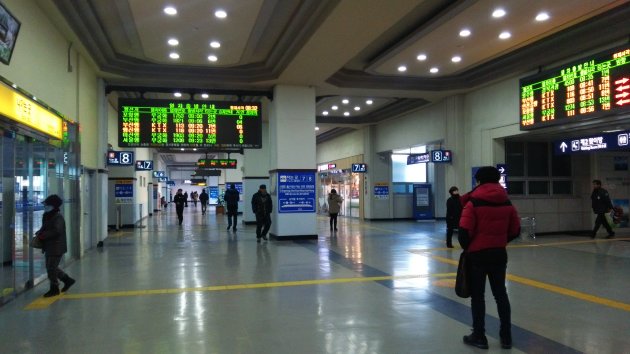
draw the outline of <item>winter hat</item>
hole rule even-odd
[[[261,184],[259,187],[259,189],[266,189],[266,185],[265,184]]]
[[[49,196],[44,200],[43,204],[52,206],[55,208],[59,208],[62,204],[63,201],[62,200],[58,195],[54,194]]]
[[[477,181],[481,184],[488,183],[498,183],[500,179],[500,173],[495,167],[491,166],[485,166],[478,169],[474,176]]]
[[[334,189],[331,189],[331,193],[335,194],[338,192]]]

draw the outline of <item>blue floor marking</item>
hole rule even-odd
[[[553,353],[566,354],[583,353],[575,349],[512,324],[512,334],[514,343],[513,347],[528,353]],[[470,307],[464,305],[448,298],[427,290],[421,294],[418,292],[409,292],[411,298],[419,302],[426,303],[434,310],[441,313],[446,316],[464,324],[471,325],[472,321]],[[392,275],[368,265],[351,260],[336,252],[328,248],[321,247],[315,241],[297,240],[293,243],[295,243],[319,255],[320,255],[323,248],[328,254],[329,260],[342,266],[358,273],[365,277],[384,276],[392,276]],[[489,336],[497,338],[495,334],[499,333],[500,323],[498,318],[486,314],[486,331]],[[375,281],[378,283],[392,290],[396,290],[392,279],[386,281]],[[494,302],[492,296],[487,304],[491,306]]]

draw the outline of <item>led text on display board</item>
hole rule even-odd
[[[237,167],[237,159],[199,159],[197,163],[199,168],[215,168],[236,169]]]
[[[227,148],[262,148],[262,126],[261,107],[260,103],[248,103],[196,101],[139,100],[119,99],[119,147],[196,147]]]
[[[524,130],[543,127],[555,124],[568,123],[579,119],[594,118],[630,110],[630,47],[627,46],[604,52],[569,65],[564,66],[529,77],[520,80],[520,128]]]

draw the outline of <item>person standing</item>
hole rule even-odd
[[[188,195],[187,191],[183,194],[184,200],[184,206],[187,207],[188,207]]]
[[[453,248],[452,241],[452,237],[454,230],[458,228],[462,209],[462,204],[460,198],[458,189],[456,186],[452,186],[449,190],[450,197],[447,201],[446,221],[447,225],[446,242],[446,246],[449,248]]]
[[[227,208],[227,212],[228,222],[227,230],[229,230],[232,226],[234,233],[237,229],[237,221],[238,207],[238,203],[240,199],[240,195],[234,184],[230,184],[230,188],[225,192],[224,196],[224,200],[226,204]]]
[[[44,213],[42,219],[42,226],[36,233],[36,237],[42,241],[43,245],[42,250],[45,255],[45,261],[48,278],[50,282],[50,289],[42,296],[47,297],[57,296],[62,292],[66,292],[76,281],[69,276],[58,267],[64,255],[67,251],[66,229],[65,220],[59,210],[63,200],[57,195],[54,194],[47,197],[44,201]],[[59,279],[64,283],[63,289],[59,290]]]
[[[329,222],[331,231],[337,231],[337,220],[338,214],[340,210],[341,204],[343,202],[343,198],[339,195],[335,189],[331,189],[331,191],[328,195],[328,209],[330,218]]]
[[[460,221],[458,238],[465,252],[469,268],[471,293],[471,306],[473,322],[473,333],[463,337],[463,343],[483,349],[488,349],[488,343],[485,334],[485,299],[486,277],[488,278],[497,306],[500,322],[500,339],[502,348],[507,349],[512,347],[511,324],[511,308],[505,285],[507,262],[506,244],[520,234],[520,219],[516,210],[512,205],[503,187],[499,184],[500,174],[496,168],[491,166],[480,167],[475,176],[478,185],[470,194],[470,198],[463,209]]]
[[[182,194],[182,189],[178,189],[176,194],[174,198],[174,201],[179,222],[179,225],[182,225],[183,219],[183,211],[185,206],[186,200],[185,194]]]
[[[593,212],[597,215],[594,228],[591,235],[591,238],[595,238],[596,234],[602,224],[608,232],[607,238],[613,238],[615,234],[606,219],[605,214],[609,212],[613,209],[613,206],[607,190],[603,188],[600,180],[593,180],[592,184],[593,188],[591,196],[592,206]]]
[[[270,215],[272,211],[272,203],[271,196],[267,193],[266,189],[266,185],[263,184],[259,186],[259,191],[253,195],[251,202],[253,211],[256,216],[257,229],[256,227],[257,242],[261,242],[261,239],[268,240],[266,236],[270,228],[271,222]]]
[[[205,215],[209,198],[208,194],[207,194],[205,189],[203,189],[202,192],[199,197],[200,203],[201,203],[202,215]]]

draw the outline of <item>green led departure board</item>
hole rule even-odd
[[[199,159],[197,163],[199,168],[216,168],[233,169],[237,169],[237,159]]]
[[[262,148],[262,120],[260,103],[249,103],[198,101],[142,100],[119,99],[119,147],[201,147],[222,149],[239,148]]]
[[[537,74],[520,80],[521,105],[520,112],[520,126],[521,130],[540,128],[556,124],[563,124],[621,113],[630,110],[630,46],[625,46],[594,55],[571,64]]]

